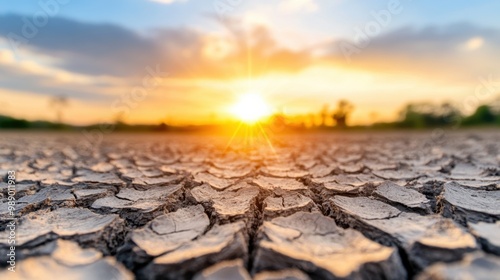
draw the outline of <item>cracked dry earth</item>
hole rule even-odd
[[[0,223],[0,279],[359,279],[500,279],[500,133],[496,131],[468,131],[448,134],[440,141],[432,141],[430,133],[325,134],[321,135],[283,136],[273,139],[274,153],[265,144],[252,149],[233,146],[224,151],[228,139],[189,135],[106,135],[104,141],[91,155],[80,153],[81,134],[29,134],[3,133],[0,137],[0,172],[3,178],[9,169],[17,171],[16,206],[17,223],[16,240],[17,272],[6,271],[6,255],[9,249],[7,223],[7,183],[1,183]]]

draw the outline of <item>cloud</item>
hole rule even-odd
[[[70,95],[75,98],[85,100],[104,100],[109,98],[106,93],[109,89],[124,85],[123,81],[107,77],[96,77],[73,73],[63,70],[38,63],[34,60],[25,60],[17,61],[11,50],[0,50],[0,89],[5,89],[16,92],[29,93],[48,96],[66,96]]]
[[[315,0],[282,0],[280,4],[279,5],[280,10],[281,10],[287,13],[308,12],[314,12],[318,10],[318,5]]]
[[[33,51],[59,59],[61,68],[80,73],[96,75],[103,75],[107,74],[121,76],[131,75],[143,69],[145,65],[150,65],[154,63],[161,52],[151,40],[122,27],[110,24],[98,24],[84,23],[68,19],[55,17],[44,27],[40,29],[38,34],[28,42],[27,47]],[[0,16],[0,36],[7,37],[11,31],[21,35],[23,23],[21,15],[8,15]]]
[[[0,88],[23,93],[31,93],[48,96],[71,96],[72,98],[90,101],[110,100],[110,98],[104,94],[106,87],[102,87],[94,84],[88,84],[82,85],[81,83],[73,82],[63,82],[56,76],[51,77],[27,71],[23,69],[11,67],[6,67],[0,64]]]
[[[148,1],[155,2],[163,4],[171,4],[181,2],[187,2],[187,0],[150,0]]]
[[[499,69],[495,58],[499,56],[500,44],[500,30],[480,27],[465,22],[444,26],[430,26],[420,29],[405,27],[370,39],[369,46],[358,48],[359,53],[352,54],[350,63],[344,56],[339,47],[341,43],[347,43],[356,48],[356,42],[345,40],[337,40],[327,45],[331,53],[330,58],[337,64],[345,67],[361,69],[375,73],[385,72],[418,75],[424,77],[431,77],[435,80],[451,81],[449,80],[464,81],[477,80],[478,76],[493,74],[499,74]]]
[[[25,47],[31,52],[50,57],[55,61],[53,66],[68,72],[90,76],[107,76],[140,78],[144,73],[145,67],[159,65],[163,71],[174,77],[184,78],[229,79],[250,76],[256,76],[279,72],[284,73],[296,73],[318,63],[329,62],[341,67],[360,69],[373,72],[408,74],[447,79],[476,79],[478,75],[494,74],[499,71],[495,61],[500,48],[500,30],[463,23],[445,26],[430,26],[420,29],[405,27],[370,39],[369,45],[352,55],[352,62],[348,63],[339,48],[339,42],[347,42],[356,47],[354,42],[343,40],[333,41],[325,46],[300,50],[292,50],[280,45],[265,25],[246,27],[233,18],[225,22],[228,34],[208,34],[188,28],[157,29],[148,34],[141,34],[118,25],[99,23],[87,23],[56,17],[50,19],[50,23],[40,30],[39,34],[28,42]],[[11,31],[20,33],[23,25],[22,15],[0,15],[0,37],[6,38]],[[0,59],[11,59],[4,54]]]
[[[40,30],[36,37],[30,39],[26,46],[30,51],[52,57],[59,62],[57,66],[68,71],[94,76],[107,75],[121,77],[136,77],[142,75],[144,67],[160,65],[167,72],[175,76],[195,76],[199,78],[221,78],[247,74],[247,57],[250,53],[255,66],[253,74],[258,75],[275,71],[292,72],[301,70],[308,65],[308,54],[304,52],[297,52],[278,47],[268,30],[263,26],[241,31],[248,37],[242,39],[241,35],[212,36],[187,28],[156,29],[152,34],[140,34],[117,25],[98,23],[85,23],[64,18],[50,18],[50,23]],[[11,14],[0,16],[0,37],[7,38],[10,32],[21,32],[23,24],[22,16]]]
[[[484,39],[481,37],[474,37],[470,39],[465,43],[466,50],[472,50],[470,51],[476,50],[480,48],[484,45]]]

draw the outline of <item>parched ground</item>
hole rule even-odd
[[[276,136],[271,138],[272,148],[262,139],[233,140],[227,148],[229,138],[194,135],[103,135],[103,142],[88,143],[84,134],[37,134],[0,132],[0,174],[5,182],[0,184],[0,279],[338,279],[500,279],[500,131],[465,131],[461,132],[429,133],[361,133]],[[16,273],[8,272],[9,234],[8,186],[4,178],[9,170],[16,171]]]

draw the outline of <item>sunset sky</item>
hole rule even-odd
[[[40,0],[51,5],[40,6],[38,1],[3,1],[0,10],[0,114],[30,119],[56,120],[56,115],[50,105],[51,96],[67,96],[69,101],[63,116],[66,123],[87,124],[114,120],[118,114],[128,123],[157,123],[162,120],[177,125],[223,122],[232,117],[231,110],[241,94],[257,91],[272,109],[290,115],[317,113],[325,103],[333,108],[339,99],[349,99],[355,106],[351,124],[366,124],[376,121],[395,120],[398,111],[407,103],[423,101],[438,102],[449,100],[460,106],[472,100],[477,88],[489,80],[500,82],[500,1],[483,1],[447,0],[439,1],[383,0],[379,1],[315,0],[269,0],[265,1],[237,0],[59,0]],[[479,103],[486,103],[497,95],[483,94]],[[152,78],[152,72],[160,72]]]

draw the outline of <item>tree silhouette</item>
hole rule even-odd
[[[423,103],[417,103],[409,104],[404,108],[400,114],[401,116],[401,120],[398,125],[401,127],[416,128],[435,127],[457,125],[461,123],[462,116],[459,110],[454,106],[451,103],[445,102],[440,105],[425,102]]]
[[[482,125],[495,123],[498,117],[491,108],[487,105],[482,105],[477,108],[473,114],[464,119],[464,125]]]
[[[67,107],[69,103],[67,97],[65,96],[55,96],[53,97],[52,97],[49,104],[51,108],[53,108],[56,114],[56,118],[58,123],[62,123],[63,117],[63,110]]]
[[[335,122],[337,127],[341,128],[345,128],[347,125],[347,120],[349,115],[352,111],[354,109],[353,105],[349,102],[345,100],[340,100],[337,105],[337,107],[334,112],[332,116],[332,118]]]

